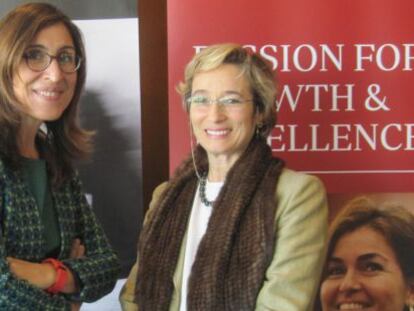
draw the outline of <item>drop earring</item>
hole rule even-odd
[[[263,123],[259,122],[261,123],[257,123],[256,128],[256,132],[255,130],[256,137],[260,137],[262,133]]]

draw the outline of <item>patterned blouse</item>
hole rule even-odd
[[[77,301],[91,302],[100,298],[110,292],[114,287],[119,270],[118,260],[108,241],[91,208],[87,203],[81,188],[81,184],[77,175],[67,181],[57,190],[52,190],[51,192],[58,219],[61,243],[58,259],[71,269],[79,285],[80,291],[77,295],[50,294],[22,280],[15,278],[11,273],[5,258],[9,256],[33,262],[40,262],[46,258],[44,232],[40,214],[35,201],[27,186],[21,173],[8,170],[0,160],[0,310],[14,311],[31,310],[70,310],[70,301]],[[85,246],[86,252],[84,257],[73,259],[69,259],[72,242],[75,238],[80,238]]]

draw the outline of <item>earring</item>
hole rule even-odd
[[[256,128],[256,129],[255,133],[258,138],[259,136],[260,138],[261,134],[263,127],[263,123],[257,123]]]

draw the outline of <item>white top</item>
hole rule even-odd
[[[188,228],[183,271],[180,311],[187,311],[186,301],[187,301],[187,285],[192,266],[195,259],[199,244],[206,231],[207,227],[212,211],[212,207],[204,205],[200,200],[199,191],[199,186],[198,188],[193,203]],[[208,201],[215,201],[224,183],[225,182],[209,182],[207,179],[206,186],[206,197]]]

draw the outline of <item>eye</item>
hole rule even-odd
[[[24,53],[24,57],[28,60],[33,61],[41,61],[45,59],[46,53],[43,51],[39,49],[30,49]]]
[[[343,275],[346,273],[346,268],[344,265],[338,264],[329,264],[327,270],[327,277],[334,277],[338,276]]]
[[[237,97],[227,97],[227,96],[219,99],[218,102],[223,105],[234,105],[242,103],[242,99]]]
[[[376,262],[375,262],[369,261],[371,262],[365,262],[361,264],[361,269],[366,272],[375,272],[384,270],[382,265]]]
[[[75,63],[75,59],[76,57],[74,53],[73,52],[63,51],[65,52],[61,52],[58,56],[58,59],[59,63],[63,64],[67,64],[67,63],[71,64]]]
[[[191,104],[200,105],[206,105],[210,102],[209,98],[208,98],[204,96],[197,95],[195,96],[190,97],[189,101]]]

